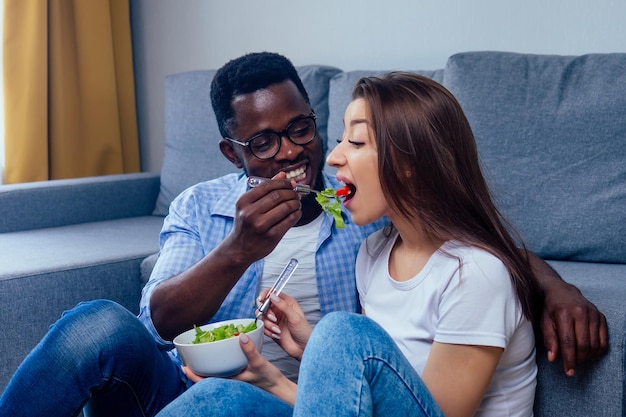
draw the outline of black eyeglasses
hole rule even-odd
[[[305,145],[312,141],[316,135],[316,116],[314,112],[311,115],[293,120],[282,132],[266,131],[253,136],[245,141],[240,141],[227,137],[225,139],[242,146],[247,146],[252,154],[257,158],[264,160],[273,158],[279,152],[282,142],[281,138],[285,136],[293,143],[299,145]]]

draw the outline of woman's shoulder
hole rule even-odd
[[[448,241],[442,247],[441,251],[445,254],[453,256],[459,260],[461,268],[475,275],[485,277],[491,277],[499,275],[509,276],[509,272],[502,260],[492,253],[484,249],[474,246],[467,245],[456,241]]]
[[[441,247],[441,251],[449,253],[469,262],[476,261],[476,262],[497,263],[502,263],[498,257],[489,251],[479,247],[452,240],[444,243]]]

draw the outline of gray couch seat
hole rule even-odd
[[[138,217],[80,224],[0,234],[0,253],[9,254],[3,261],[0,271],[0,279],[5,280],[30,275],[37,275],[109,263],[134,259],[142,259],[158,250],[158,234],[163,222],[162,216],[143,216]]]
[[[57,320],[63,312],[81,302],[99,298],[115,300],[133,312],[137,312],[142,283],[140,277],[140,263],[147,256],[158,250],[158,236],[164,217],[152,215],[159,186],[159,176],[154,174],[126,174],[120,175],[6,185],[0,187],[0,285],[0,332],[3,336],[0,340],[0,391],[4,390],[8,380],[25,356],[45,334],[49,326]]]
[[[83,301],[99,298],[113,299],[136,313],[142,285],[138,272],[142,259],[158,250],[158,236],[162,223],[162,217],[154,216],[137,217],[0,234],[0,302],[2,309],[0,348],[4,358],[0,362],[0,373],[7,376],[13,373],[27,352],[44,336],[47,328],[39,323],[54,323],[64,311]],[[8,380],[3,380],[0,389],[3,390]],[[29,317],[37,317],[38,320],[25,320]]]

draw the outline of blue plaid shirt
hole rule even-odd
[[[150,299],[155,287],[161,282],[186,270],[198,262],[224,240],[233,228],[236,201],[248,188],[245,174],[231,174],[198,184],[188,189],[175,199],[171,205],[160,235],[160,249],[159,256],[151,276],[142,293],[139,318],[159,343],[167,349],[173,348],[173,344],[162,339],[158,334],[151,320]],[[358,250],[365,237],[385,224],[382,220],[361,228],[352,222],[348,214],[344,212],[345,229],[336,229],[331,214],[325,213],[317,242],[316,263],[317,284],[322,315],[334,311],[358,311],[359,307],[355,281],[355,261]],[[230,292],[213,318],[212,322],[252,316],[255,308],[255,295],[263,270],[263,258],[250,266]],[[326,187],[338,188],[338,182],[330,176],[324,176]]]

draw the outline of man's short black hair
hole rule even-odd
[[[234,111],[231,104],[235,97],[244,94],[248,94],[288,80],[294,83],[307,103],[310,103],[308,95],[296,70],[290,60],[283,56],[276,53],[264,52],[245,54],[228,62],[217,71],[211,83],[211,102],[222,137],[230,137],[230,125],[234,117]]]

